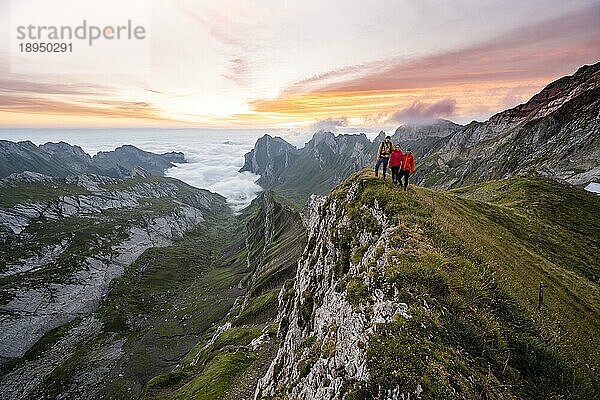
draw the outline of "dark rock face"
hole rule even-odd
[[[160,154],[161,157],[172,163],[185,163],[186,161],[184,154],[185,153],[179,152],[167,152],[169,153],[164,153]]]
[[[92,158],[86,153],[85,153],[81,147],[68,144],[64,142],[55,143],[49,142],[39,147],[39,150],[43,151],[49,155],[50,159],[55,160],[68,169],[79,173],[84,173],[92,168]]]
[[[266,179],[271,179],[276,172],[289,167],[290,163],[298,154],[296,147],[290,144],[281,138],[271,136],[267,134],[257,140],[255,148],[245,155],[245,161],[244,165],[240,170],[240,172],[248,171],[260,175]]]
[[[114,151],[106,152],[99,152],[92,158],[92,162],[95,167],[103,171],[106,171],[108,176],[124,177],[129,176],[131,171],[136,167],[140,167],[154,175],[163,175],[165,170],[173,166],[170,160],[174,155],[163,156],[141,150],[131,145],[125,145],[115,149]]]
[[[78,146],[74,146],[64,142],[54,143],[48,143],[38,146],[28,141],[22,142],[0,141],[0,178],[8,176],[13,173],[28,171],[59,177],[82,174],[95,174],[119,178],[125,178],[133,175],[134,170],[141,168],[152,175],[163,176],[165,170],[173,166],[172,162],[181,163],[186,162],[183,153],[177,152],[158,154],[147,152],[130,145],[126,145],[109,152],[101,152],[92,157],[86,153]]]
[[[55,159],[51,154],[41,149],[31,142],[27,141],[17,143],[4,140],[0,142],[0,177],[5,177],[16,172],[30,171],[48,174],[47,175],[66,176],[70,171],[67,165],[62,165],[59,158]]]

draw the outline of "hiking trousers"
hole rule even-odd
[[[400,173],[400,183],[403,184],[404,188],[404,190],[406,190],[409,182],[410,171],[408,170],[402,170]],[[401,181],[404,179],[404,182]]]
[[[380,165],[383,164],[383,175],[385,178],[387,171],[387,169],[389,158],[385,157],[380,157],[377,161],[375,165],[375,176],[378,176],[379,170]]]
[[[392,180],[393,183],[398,183],[400,180],[400,166],[393,166],[389,168],[391,168]]]

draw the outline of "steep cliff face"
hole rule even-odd
[[[14,174],[0,181],[2,192],[0,198],[0,359],[4,361],[20,357],[48,331],[95,311],[113,279],[118,276],[149,247],[168,246],[205,219],[204,214],[225,210],[225,202],[221,196],[192,188],[178,181],[165,178],[137,178],[124,181],[92,175],[63,178],[55,178],[33,173]]]
[[[301,149],[297,149],[280,138],[273,138],[267,135],[257,141],[254,149],[245,155],[246,162],[241,171],[250,171],[261,176],[258,182],[263,188],[275,191],[299,204],[304,204],[306,200],[312,193],[325,194],[342,181],[350,174],[359,170],[373,161],[376,147],[364,134],[356,135],[335,135],[331,132],[319,131],[314,134],[312,139]]]
[[[434,398],[535,398],[591,396],[599,390],[592,378],[600,365],[600,353],[588,351],[598,337],[598,290],[596,281],[600,266],[593,258],[598,256],[598,238],[585,238],[586,221],[600,200],[592,194],[567,187],[554,188],[551,183],[535,178],[522,178],[464,190],[459,193],[435,193],[420,189],[403,193],[390,184],[374,179],[370,171],[354,175],[326,198],[311,197],[306,218],[308,243],[299,261],[295,284],[284,287],[279,295],[280,347],[265,376],[258,382],[255,398],[299,399]],[[510,203],[514,197],[534,196],[552,204],[562,217],[553,219],[562,238],[548,232],[544,211],[551,204],[536,204],[534,209],[523,203]],[[536,312],[537,284],[542,278],[552,296],[543,313]],[[558,243],[568,237],[578,237],[582,242],[576,250]],[[574,214],[563,201],[576,197],[582,207]],[[558,261],[553,253],[564,251],[570,261]],[[595,221],[589,229],[597,233],[600,228]],[[529,222],[519,222],[524,209]],[[575,315],[582,304],[589,310]],[[550,270],[555,279],[545,281]]]
[[[245,304],[252,298],[281,287],[286,280],[295,276],[296,261],[304,244],[305,238],[304,227],[300,219],[300,214],[284,200],[269,190],[261,194],[245,212],[249,218],[245,225],[245,248],[247,256],[247,264],[252,266],[253,273],[244,284],[251,289],[245,299]]]
[[[574,184],[584,186],[591,182],[600,180],[600,76],[600,63],[582,67],[573,75],[562,78],[550,84],[526,103],[494,115],[486,122],[470,124],[457,132],[438,150],[424,159],[415,175],[418,182],[438,188],[456,187],[487,180],[504,178],[518,171],[534,171],[551,178],[564,180]]]

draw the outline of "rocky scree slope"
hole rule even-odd
[[[205,220],[207,214],[222,212],[227,208],[224,197],[202,190],[198,190],[174,179],[154,177],[141,177],[123,180],[91,175],[62,178],[54,178],[30,172],[12,175],[0,181],[0,357],[3,363],[23,356],[30,347],[49,331],[95,311],[108,290],[110,282],[117,277],[148,248],[169,245]]]
[[[3,366],[0,388],[3,398],[97,398],[120,399],[142,398],[251,399],[258,379],[263,376],[276,350],[277,295],[284,282],[295,275],[296,261],[305,245],[305,234],[299,213],[284,200],[267,191],[257,198],[248,209],[235,216],[228,207],[205,212],[200,223],[169,247],[151,247],[125,269],[123,275],[115,279],[97,311],[46,333],[22,358],[13,360]]]
[[[175,165],[171,163],[185,163],[184,153],[176,152],[157,154],[143,151],[131,145],[125,145],[108,152],[100,152],[92,157],[86,153],[79,147],[64,142],[43,144],[38,146],[29,141],[15,142],[0,140],[0,178],[6,177],[13,173],[18,173],[28,171],[52,176],[63,177],[72,175],[91,174],[103,175],[118,178],[125,178],[133,175],[140,169],[152,175],[163,176],[165,170]]]
[[[375,179],[371,171],[355,174],[325,198],[311,197],[307,219],[308,243],[298,263],[298,271],[293,285],[286,285],[279,294],[279,349],[265,376],[258,382],[256,399],[339,399],[462,398],[466,399],[551,398],[592,398],[600,393],[597,380],[600,357],[596,346],[600,324],[599,255],[600,226],[594,217],[600,198],[590,193],[532,176],[482,184],[456,192],[436,193],[418,187],[403,193],[391,184]],[[540,279],[546,283],[545,309],[537,311],[537,290]],[[569,203],[574,200],[579,206],[575,211]]]

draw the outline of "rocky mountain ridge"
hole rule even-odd
[[[527,295],[528,285],[535,287],[549,266],[544,262],[519,260],[515,253],[535,252],[537,256],[553,260],[554,256],[540,250],[539,241],[547,241],[546,233],[519,226],[511,235],[512,248],[502,241],[487,240],[507,233],[514,221],[511,217],[498,218],[499,208],[487,202],[473,202],[460,197],[466,195],[510,198],[525,195],[525,191],[561,202],[572,195],[586,200],[579,203],[589,214],[600,199],[580,189],[570,194],[568,185],[550,195],[551,184],[538,178],[515,179],[477,188],[466,188],[459,196],[449,193],[434,193],[421,189],[403,194],[366,171],[351,177],[326,198],[312,196],[307,205],[308,243],[298,263],[298,271],[293,285],[279,293],[279,349],[265,376],[257,384],[255,399],[290,398],[314,399],[489,398],[549,398],[554,396],[587,397],[599,390],[592,381],[600,362],[600,353],[586,354],[588,334],[595,338],[594,325],[572,320],[562,313],[584,303],[593,308],[600,306],[595,300],[586,300],[580,289],[598,295],[598,286],[587,281],[585,259],[551,267],[553,274],[573,278],[571,266],[579,265],[576,278],[568,283],[551,282],[553,296],[560,296],[560,284],[572,287],[578,299],[554,298],[544,318],[535,312],[536,297]],[[571,350],[549,338],[558,330],[564,333],[563,340],[578,342]],[[555,222],[572,235],[571,226],[579,226],[561,218]],[[593,258],[598,249],[581,242],[584,252]],[[524,274],[522,262],[533,262]],[[588,265],[598,273],[598,262]],[[477,240],[469,239],[474,231],[479,235]],[[555,352],[562,352],[560,363]],[[540,211],[550,204],[538,205]],[[575,374],[566,380],[564,374]]]
[[[221,196],[193,188],[175,180],[164,178],[140,177],[126,180],[94,175],[57,178],[30,172],[12,175],[0,181],[0,245],[2,249],[0,261],[0,358],[3,362],[20,357],[45,333],[76,318],[95,311],[108,290],[111,281],[118,276],[147,249],[158,246],[168,246],[205,219],[205,214],[226,208],[225,201]]]
[[[156,154],[144,151],[130,145],[121,146],[112,151],[96,153],[93,157],[83,151],[80,147],[63,142],[55,143],[51,142],[37,146],[30,141],[16,142],[0,140],[0,178],[6,177],[13,173],[18,173],[27,171],[60,177],[73,175],[90,174],[102,175],[117,178],[126,178],[134,175],[136,169],[140,169],[152,175],[163,176],[165,170],[174,166],[173,162],[180,163],[186,162],[183,153],[179,152]]]
[[[392,137],[392,141],[401,145],[403,149],[411,147],[416,158],[416,170],[412,180],[417,184],[438,189],[447,189],[489,180],[505,178],[521,172],[533,171],[548,177],[581,186],[600,181],[600,63],[581,67],[576,73],[553,82],[525,103],[494,115],[488,121],[471,123],[465,126],[442,120],[426,125],[398,127]],[[387,134],[382,131],[371,143],[365,135],[335,135],[330,132],[317,132],[303,148],[297,149],[280,138],[273,138],[267,135],[258,140],[254,150],[247,154],[246,163],[242,169],[262,175],[258,182],[262,187],[275,190],[304,204],[312,193],[323,195],[354,172],[374,164],[377,146]],[[277,151],[285,155],[285,162],[278,160]],[[268,153],[267,148],[278,149]]]

